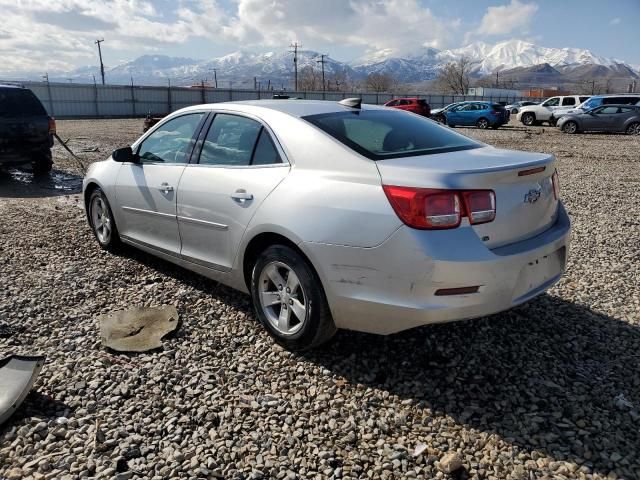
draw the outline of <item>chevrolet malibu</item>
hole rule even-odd
[[[360,104],[356,98],[340,102],[268,100],[192,106],[170,114],[129,147],[116,150],[108,160],[92,164],[83,182],[87,218],[101,248],[112,251],[126,243],[251,295],[259,321],[278,343],[292,350],[306,350],[327,341],[340,328],[383,334],[389,334],[421,325],[479,317],[505,310],[537,296],[557,281],[565,270],[571,224],[560,200],[555,156],[495,149],[421,116],[388,108]]]

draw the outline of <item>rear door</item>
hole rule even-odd
[[[124,238],[175,256],[180,254],[180,238],[176,213],[176,196],[180,178],[191,156],[196,137],[207,115],[203,112],[182,115],[171,119],[159,126],[135,148],[140,158],[139,163],[124,163],[120,168],[116,182],[116,203],[118,211],[118,226],[120,233]]]
[[[187,166],[181,179],[178,196],[177,212],[182,244],[181,255],[185,260],[218,270],[227,270],[231,268],[242,237],[249,222],[263,201],[288,173],[290,168],[275,138],[267,126],[257,119],[237,114],[217,113],[207,131],[203,133],[198,162]]]

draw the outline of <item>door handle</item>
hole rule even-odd
[[[247,191],[243,189],[237,189],[232,195],[231,193],[231,198],[238,201],[241,204],[253,199],[253,195],[249,193],[245,192]]]
[[[170,185],[166,182],[162,182],[160,187],[159,188],[162,192],[166,194],[174,190],[174,187]]]

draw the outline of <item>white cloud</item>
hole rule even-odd
[[[618,17],[614,18],[608,23],[611,25],[617,25],[621,23],[621,19]]]
[[[514,31],[522,32],[526,32],[533,16],[538,11],[538,5],[534,3],[523,3],[518,0],[511,0],[511,4],[500,6],[494,6],[488,7],[476,32],[479,34],[495,36],[508,34]]]
[[[161,51],[163,47],[184,44],[193,39],[205,39],[216,45],[226,45],[234,49],[248,48],[259,49],[270,48],[285,49],[291,41],[300,41],[306,49],[318,49],[333,45],[338,52],[346,48],[357,48],[386,57],[414,51],[422,46],[447,47],[461,24],[460,19],[445,19],[437,17],[418,0],[234,0],[230,9],[217,0],[177,0],[175,10],[162,10],[158,2],[147,0],[25,0],[0,0],[0,9],[3,13],[3,24],[0,33],[0,72],[62,70],[96,62],[95,38],[103,37],[111,58],[133,57],[148,51]],[[198,51],[187,55],[198,57],[208,56]]]

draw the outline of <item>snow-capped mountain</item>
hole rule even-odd
[[[597,56],[588,50],[572,48],[550,48],[519,40],[512,40],[493,44],[478,42],[460,48],[440,51],[433,48],[424,48],[400,57],[389,56],[389,51],[380,51],[366,58],[351,62],[342,62],[325,56],[325,74],[329,76],[338,73],[347,78],[354,80],[362,79],[372,73],[383,73],[391,75],[402,83],[416,83],[435,78],[442,67],[449,62],[465,57],[472,61],[472,73],[479,77],[492,73],[498,70],[505,71],[514,69],[548,65],[559,71],[561,77],[576,69],[627,76],[626,72],[637,71],[637,65],[633,68],[616,59]],[[135,84],[166,85],[169,79],[173,85],[189,85],[206,81],[212,84],[215,70],[219,87],[253,88],[254,77],[264,85],[269,81],[274,87],[284,86],[290,89],[293,78],[293,54],[287,51],[259,53],[244,51],[238,51],[220,57],[204,60],[156,55],[146,55],[106,70],[107,83],[128,84],[132,79]],[[73,79],[78,82],[92,82],[92,75],[99,79],[98,67],[84,67],[72,71],[49,76],[53,80]],[[320,72],[320,53],[306,50],[298,52],[298,72],[311,68],[316,72]],[[586,66],[599,66],[601,69],[586,69]]]
[[[499,70],[543,64],[548,64],[552,66],[565,66],[591,64],[601,65],[609,67],[623,62],[619,60],[598,56],[586,49],[566,48],[551,48],[538,46],[532,43],[519,40],[510,40],[493,45],[482,42],[477,42],[462,48],[440,51],[437,58],[441,61],[452,61],[461,57],[468,57],[475,65],[473,70],[480,74],[487,74]]]

